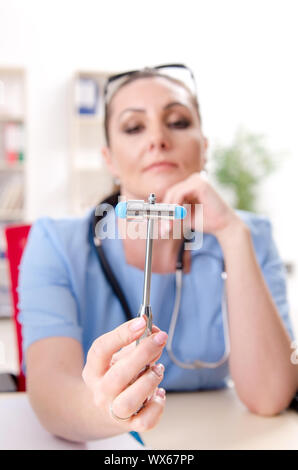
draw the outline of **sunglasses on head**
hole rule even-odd
[[[128,71],[113,75],[109,76],[107,80],[104,87],[104,102],[106,106],[113,95],[120,86],[130,77],[145,72],[151,73],[155,73],[159,76],[163,76],[172,78],[180,81],[186,85],[195,96],[197,96],[197,90],[195,78],[193,73],[191,69],[183,64],[170,64],[160,65],[152,67],[146,67],[142,69]]]

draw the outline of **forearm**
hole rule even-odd
[[[291,340],[283,324],[264,279],[256,258],[251,237],[249,230],[241,220],[236,219],[231,226],[216,236],[223,250],[227,274],[227,295],[231,349],[230,362],[230,370],[238,395],[251,410],[263,414],[274,414],[286,408],[298,387],[298,374],[297,367],[291,363]]]
[[[59,373],[50,373],[46,379],[41,376],[37,383],[31,383],[27,380],[30,401],[39,419],[45,428],[51,433],[55,435],[72,441],[81,442],[113,436],[122,433],[118,425],[109,419],[109,415],[103,413],[101,409],[94,404],[93,397],[91,393],[83,381],[81,377],[68,375],[64,372]]]
[[[83,354],[81,346],[77,341],[71,338],[59,338],[51,337],[31,344],[26,352],[27,371],[26,376],[26,384],[31,404],[43,426],[52,434],[71,440],[80,442],[112,436],[120,433],[118,424],[112,420],[108,420],[110,416],[94,404],[94,398],[82,378],[83,360]]]

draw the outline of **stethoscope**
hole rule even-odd
[[[226,291],[226,283],[227,275],[224,268],[223,260],[218,256],[211,252],[206,255],[216,260],[221,263],[222,268],[221,277],[223,281],[223,287],[221,305],[223,320],[223,326],[225,349],[223,356],[218,361],[212,362],[207,362],[197,359],[192,362],[186,363],[180,360],[174,355],[172,346],[181,302],[183,264],[184,247],[185,239],[183,239],[178,255],[176,263],[176,271],[175,275],[176,283],[175,299],[174,306],[169,328],[166,349],[169,356],[173,362],[179,367],[185,369],[199,369],[204,368],[213,369],[219,367],[227,361],[230,353],[230,344],[228,318],[227,298]],[[90,240],[95,249],[104,274],[107,281],[110,285],[114,293],[119,300],[128,321],[129,320],[135,318],[130,309],[124,294],[105,256],[102,244],[95,234],[95,230],[96,224],[103,218],[98,216],[92,211],[90,230]],[[119,192],[104,200],[101,204],[107,204],[107,208],[112,206],[115,208],[118,200]]]

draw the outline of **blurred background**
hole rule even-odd
[[[153,0],[149,2],[133,0],[85,1],[47,0],[40,2],[33,0],[0,0],[0,330],[0,368],[16,368],[16,355],[10,346],[14,339],[11,318],[10,282],[8,277],[4,230],[8,224],[31,223],[39,216],[67,217],[82,214],[111,190],[113,183],[102,161],[100,147],[103,143],[102,120],[102,87],[107,74],[152,65],[181,62],[192,68],[196,78],[205,134],[209,140],[209,175],[214,184],[233,206],[269,216],[273,225],[274,237],[287,270],[289,298],[293,323],[297,338],[298,328],[297,250],[298,226],[296,217],[298,160],[297,117],[298,110],[297,19],[295,0],[256,1],[216,0],[203,1]]]

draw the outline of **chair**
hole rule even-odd
[[[17,341],[19,364],[19,374],[17,377],[17,391],[25,391],[26,387],[25,378],[21,368],[22,360],[22,337],[21,326],[18,320],[19,309],[18,308],[18,295],[17,288],[18,284],[19,266],[31,226],[32,225],[15,225],[5,227],[5,234],[7,245],[7,249],[6,253],[8,261],[11,285],[11,291],[13,310],[13,316],[15,327]]]

